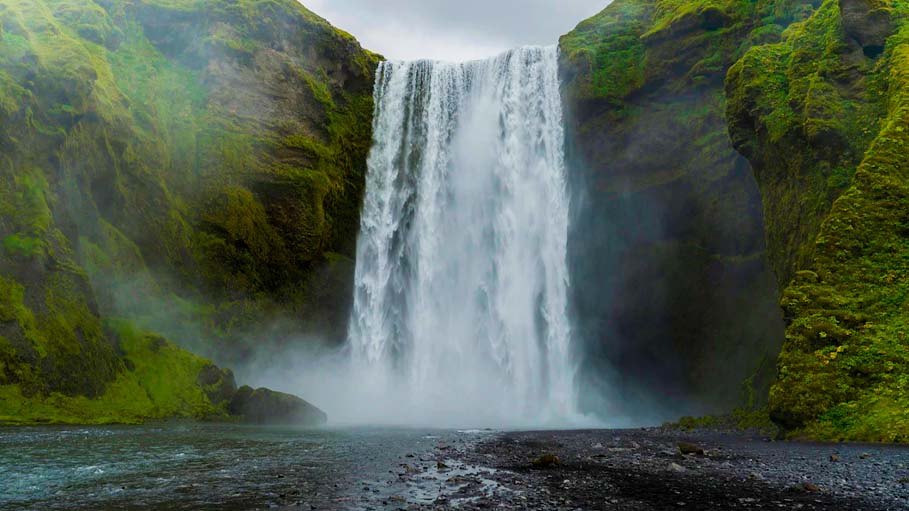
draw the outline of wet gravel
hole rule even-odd
[[[359,507],[367,509],[439,509],[680,510],[771,509],[832,510],[909,510],[909,447],[901,446],[775,442],[756,436],[702,432],[684,433],[659,429],[637,430],[559,431],[492,433],[456,437],[453,442],[442,443],[397,474],[398,480],[386,489],[400,500],[361,501]],[[679,442],[694,444],[687,449],[704,453],[680,454]],[[416,488],[422,488],[421,499],[414,499]]]
[[[135,427],[40,428],[0,429],[0,509],[31,511],[209,510],[228,511],[269,510],[444,510],[448,509],[645,510],[909,510],[909,446],[851,445],[773,442],[759,436],[711,432],[684,433],[662,429],[517,432],[391,428],[346,428],[311,430],[220,425],[172,424]]]

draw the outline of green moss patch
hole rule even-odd
[[[0,13],[0,285],[9,292],[0,306],[9,323],[3,327],[0,378],[11,403],[29,403],[23,420],[129,422],[143,417],[202,416],[212,412],[200,397],[185,355],[151,356],[139,341],[147,335],[119,335],[104,326],[106,318],[123,317],[149,331],[162,332],[178,343],[231,361],[248,350],[246,333],[283,318],[293,331],[329,304],[314,303],[309,283],[330,252],[352,255],[371,133],[373,75],[379,57],[361,49],[353,38],[291,0],[1,0]],[[175,383],[171,388],[150,378],[154,371]]]
[[[20,385],[12,384],[0,385],[0,424],[127,424],[140,423],[150,419],[161,419],[177,417],[196,419],[226,417],[225,402],[216,407],[206,394],[206,389],[199,384],[199,374],[212,363],[180,348],[160,336],[139,330],[125,320],[111,320],[109,326],[119,338],[124,362],[116,377],[99,397],[69,396],[56,392],[25,395]]]
[[[788,29],[781,43],[754,48],[730,70],[727,86],[730,123],[738,147],[753,162],[764,200],[772,261],[785,288],[781,301],[788,323],[784,348],[779,360],[779,380],[770,393],[770,415],[791,435],[831,440],[909,442],[909,381],[905,376],[909,370],[909,280],[909,233],[905,211],[909,208],[906,159],[909,124],[909,35],[905,29],[906,8],[895,4],[887,6],[893,30],[881,55],[867,55],[857,28],[848,25],[837,1],[827,0],[811,18]]]

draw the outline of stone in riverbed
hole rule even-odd
[[[812,493],[816,493],[821,491],[820,487],[815,484],[810,482],[806,482],[801,485],[801,489],[802,489],[807,492]]]
[[[545,454],[536,459],[532,461],[532,466],[540,468],[547,468],[556,466],[560,465],[560,461],[557,455],[551,454]]]
[[[687,469],[678,464],[673,462],[668,465],[668,470],[677,473],[686,473]]]
[[[705,450],[701,447],[695,444],[687,442],[678,442],[678,447],[681,454],[685,455],[689,455],[693,454],[702,456],[705,455]]]
[[[275,391],[265,388],[253,389],[248,386],[242,386],[234,395],[228,407],[230,414],[241,418],[244,422],[258,424],[279,424],[313,426],[321,425],[327,422],[327,417],[325,413],[313,405],[296,396]]]

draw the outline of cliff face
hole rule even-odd
[[[337,335],[344,327],[371,122],[373,74],[378,57],[361,49],[354,39],[290,0],[0,0],[0,394],[0,421],[15,416],[29,420],[131,420],[141,417],[222,413],[225,405],[218,386],[233,383],[230,374],[214,375],[211,364],[177,348],[150,329],[226,362],[241,359],[251,346],[244,334],[292,317],[294,330],[310,328]]]
[[[909,170],[906,156],[909,149],[909,27],[906,22],[909,10],[903,3],[884,0],[825,0],[811,18],[788,29],[780,42],[752,48],[729,72],[727,87],[730,132],[737,148],[752,162],[763,198],[770,258],[783,289],[782,304],[787,321],[786,340],[779,361],[779,380],[770,391],[771,416],[791,433],[827,439],[909,441],[909,281]]]
[[[561,39],[563,80],[576,211],[571,242],[575,299],[581,339],[587,343],[583,376],[593,385],[609,361],[623,378],[601,383],[606,387],[618,388],[624,401],[649,400],[672,412],[704,413],[762,401],[774,373],[773,364],[784,334],[777,302],[777,285],[766,259],[761,198],[748,162],[736,152],[728,136],[725,115],[724,79],[728,68],[752,45],[778,40],[785,25],[810,13],[812,5],[807,2],[617,0],[601,13]]]

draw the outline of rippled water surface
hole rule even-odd
[[[468,432],[407,429],[373,429],[357,428],[316,430],[228,425],[181,424],[133,427],[27,428],[0,429],[0,510],[34,510],[74,509],[95,510],[132,509],[213,509],[224,510],[281,508],[306,509],[357,509],[381,504],[383,500],[432,499],[432,482],[427,480],[426,488],[398,486],[401,461],[427,456],[441,444],[462,445],[478,435]]]

